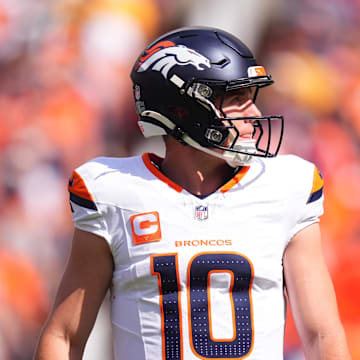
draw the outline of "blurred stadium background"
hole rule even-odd
[[[340,313],[354,360],[360,360],[360,74],[360,0],[352,0],[66,0],[0,0],[0,333],[0,358],[4,360],[27,360],[31,358],[38,335],[54,297],[68,253],[73,230],[67,198],[67,180],[73,168],[93,157],[101,155],[124,156],[139,154],[146,150],[163,152],[161,143],[143,140],[137,128],[129,78],[130,67],[143,47],[161,33],[179,26],[196,25],[212,25],[235,33],[252,48],[258,59],[275,78],[276,84],[260,93],[259,104],[264,114],[284,114],[286,121],[286,132],[282,152],[297,154],[317,164],[325,179],[326,213],[321,219],[326,257],[337,293]],[[86,350],[85,360],[110,359],[108,304],[106,299]],[[294,324],[289,314],[285,346],[287,360],[302,360],[303,356]]]

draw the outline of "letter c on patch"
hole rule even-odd
[[[161,233],[159,216],[159,212],[149,212],[147,213],[137,214],[130,216],[131,225],[132,229],[133,241],[135,245],[143,244],[143,243],[159,241],[161,240]]]

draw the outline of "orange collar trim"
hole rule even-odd
[[[152,153],[144,153],[142,156],[143,161],[145,165],[150,172],[169,186],[175,190],[180,193],[183,189],[183,188],[165,176],[154,164],[160,165],[163,159],[160,157]]]
[[[155,154],[151,153],[145,153],[142,155],[142,159],[145,165],[150,172],[162,181],[175,190],[180,193],[183,189],[183,188],[165,176],[154,164],[160,165],[163,159]],[[250,166],[244,166],[236,175],[220,188],[221,193],[225,193],[231,189],[237,184],[241,181],[241,180],[246,174],[250,168]]]
[[[231,189],[237,184],[241,181],[241,180],[246,174],[250,168],[250,166],[244,166],[237,174],[224,185],[220,188],[221,193],[225,193]]]

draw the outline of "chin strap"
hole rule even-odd
[[[185,134],[183,141],[189,145],[199,150],[218,158],[225,160],[230,167],[236,168],[240,166],[245,166],[250,165],[253,159],[253,156],[249,154],[245,154],[228,151],[224,150],[222,154],[215,151],[210,148],[205,148]],[[244,140],[244,145],[243,142],[239,143],[234,146],[234,149],[240,151],[250,151],[254,154],[256,152],[255,141],[256,140],[250,139],[248,140]]]
[[[158,136],[167,135],[168,133],[164,128],[165,127],[170,130],[170,134],[182,143],[189,145],[199,150],[216,157],[225,160],[228,164],[230,166],[235,168],[239,166],[244,166],[248,165],[252,162],[253,158],[252,154],[256,153],[255,139],[250,139],[239,141],[236,143],[233,149],[239,151],[249,153],[246,154],[229,151],[224,150],[222,154],[210,148],[205,148],[195,141],[179,128],[169,119],[160,113],[150,110],[146,110],[141,113],[141,116],[152,118],[163,124],[163,127],[146,121],[138,121],[138,124],[145,138],[148,138]],[[177,131],[178,128],[181,131]]]
[[[139,114],[143,117],[148,117],[152,118],[156,120],[164,126],[162,126],[146,121],[139,120],[138,125],[143,134],[144,137],[147,138],[158,136],[167,135],[167,131],[164,129],[166,128],[172,131],[177,127],[173,122],[163,115],[157,112],[150,110],[146,110]]]

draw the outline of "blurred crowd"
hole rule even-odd
[[[266,95],[264,107],[271,113],[277,112],[285,115],[286,123],[285,142],[282,151],[299,155],[316,163],[325,178],[325,213],[321,220],[326,259],[332,276],[337,294],[339,309],[354,360],[360,359],[360,269],[359,265],[360,255],[360,42],[360,1],[347,0],[318,1],[303,0],[293,2],[275,22],[269,23],[259,47],[260,57],[266,62],[277,82]],[[293,323],[290,322],[287,330],[286,347],[288,354],[300,352],[297,348],[299,342]]]
[[[6,360],[30,360],[41,326],[45,320],[57,288],[69,250],[73,228],[67,198],[67,180],[73,169],[83,162],[100,155],[117,156],[133,155],[145,146],[137,127],[129,77],[129,71],[136,57],[147,43],[163,32],[189,23],[193,12],[199,11],[191,1],[153,0],[0,0],[0,299],[0,358]],[[297,154],[317,164],[325,179],[325,214],[321,219],[325,253],[337,294],[340,313],[354,360],[360,360],[360,220],[360,2],[356,0],[282,0],[270,2],[278,5],[263,17],[252,48],[258,59],[274,77],[276,84],[262,91],[258,104],[265,114],[283,114],[286,120],[285,137],[282,152]],[[303,359],[299,340],[290,313],[285,346],[287,360]],[[230,30],[245,41],[240,27],[242,6],[249,0],[232,2],[208,1],[208,7],[236,5],[239,9],[227,8],[228,15],[233,19]],[[260,5],[268,0],[251,0]],[[204,18],[204,10],[200,8],[200,17]],[[194,25],[218,25],[204,23]]]

